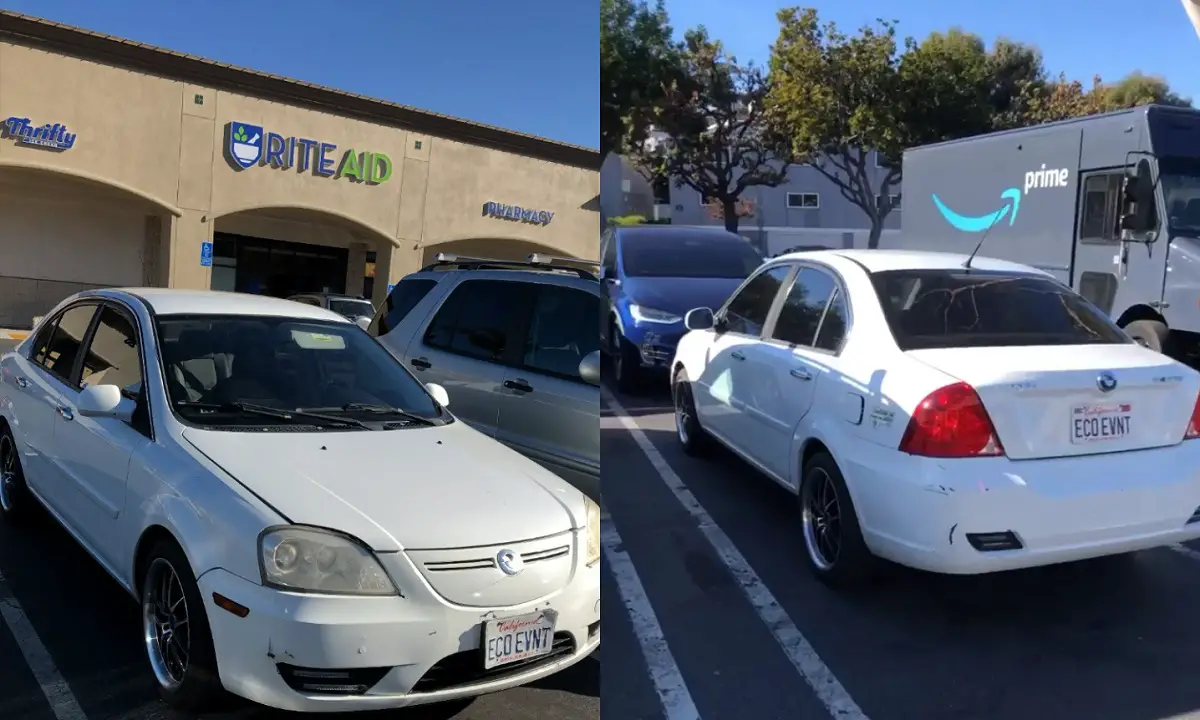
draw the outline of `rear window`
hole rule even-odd
[[[1103,312],[1070,289],[1052,279],[1034,275],[940,270],[905,270],[873,273],[871,278],[893,336],[900,350],[966,347],[1098,344],[1118,344],[1132,342]]]

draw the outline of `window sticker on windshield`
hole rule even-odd
[[[293,329],[290,333],[293,340],[300,348],[308,350],[341,350],[346,348],[345,339],[340,335],[320,333]]]

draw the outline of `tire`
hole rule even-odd
[[[617,390],[623,394],[636,395],[640,393],[644,387],[645,375],[641,367],[641,359],[636,347],[624,337],[614,320],[610,329],[610,338],[613,345],[611,349],[613,361],[613,374]]]
[[[676,435],[684,454],[695,457],[705,456],[711,452],[714,440],[700,425],[696,411],[691,382],[685,370],[681,366],[676,372],[671,384],[673,404],[675,409]]]
[[[878,565],[878,561],[865,544],[851,497],[839,468],[829,453],[821,452],[812,457],[805,465],[798,495],[801,510],[802,539],[809,568],[820,581],[832,587],[847,588],[861,585],[871,578]],[[829,499],[835,500],[836,521],[826,513],[823,519],[819,510],[823,505],[827,510]],[[829,528],[833,535],[821,535],[821,527]],[[836,548],[821,540],[836,541]]]
[[[32,505],[35,501],[26,484],[17,444],[10,428],[4,424],[0,429],[0,515],[6,523],[19,526],[26,523],[33,509]]]
[[[1166,324],[1155,320],[1136,320],[1125,326],[1124,330],[1130,337],[1143,346],[1160,353],[1167,353],[1169,330]]]
[[[151,671],[163,701],[174,709],[190,714],[198,714],[216,708],[226,695],[219,679],[215,652],[205,606],[190,565],[184,553],[174,541],[163,540],[156,543],[148,557],[141,592],[144,640]],[[167,635],[178,639],[181,629],[186,631],[187,659],[183,664],[171,662],[179,656],[163,650]],[[178,623],[180,606],[187,621],[182,627],[163,628],[169,614],[158,600],[165,586],[168,594],[166,602],[176,606],[173,623]],[[184,602],[180,605],[176,602],[181,591]],[[175,578],[166,577],[168,572]]]

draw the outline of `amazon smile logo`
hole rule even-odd
[[[1043,164],[1039,170],[1026,172],[1024,176],[1024,189],[1012,187],[1000,193],[1000,206],[995,210],[979,215],[964,215],[947,206],[935,193],[931,195],[932,201],[942,216],[952,227],[965,232],[983,232],[1006,219],[1011,227],[1018,215],[1022,198],[1032,190],[1068,187],[1070,172],[1067,168],[1049,169]]]

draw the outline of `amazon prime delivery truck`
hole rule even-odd
[[[1200,356],[1200,110],[1149,106],[914,148],[903,154],[902,230],[897,238],[884,241],[883,246],[970,253],[983,238],[980,255],[1021,262],[1052,273],[1104,310],[1138,342],[1187,360]]]

